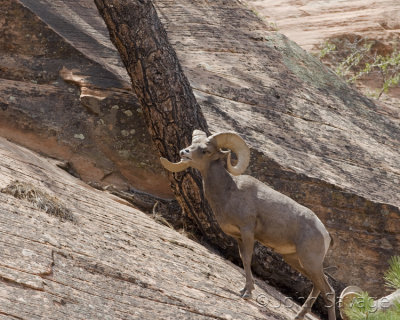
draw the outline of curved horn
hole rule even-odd
[[[167,158],[160,157],[161,164],[162,164],[164,168],[172,172],[179,172],[184,170],[188,168],[189,166],[190,165],[186,162],[181,160],[181,161],[177,163],[173,163],[166,159]]]
[[[232,150],[238,156],[238,161],[236,165],[232,167],[230,155],[228,155],[227,168],[229,172],[233,175],[239,175],[243,173],[249,165],[250,155],[250,150],[245,141],[237,134],[233,132],[224,132],[215,134],[209,137],[209,140],[214,140],[218,148],[224,148]]]
[[[353,302],[355,298],[359,297],[359,296],[363,291],[362,289],[356,286],[347,286],[341,293],[339,300],[339,308],[342,319],[348,319],[347,315],[345,313],[345,309]]]

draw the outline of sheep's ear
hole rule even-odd
[[[219,150],[220,157],[221,159],[225,159],[229,158],[231,154],[231,150]]]
[[[227,151],[221,150],[217,151],[211,158],[211,160],[216,160],[221,159],[223,160],[227,159],[227,158],[231,152],[230,150]]]

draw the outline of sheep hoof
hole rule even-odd
[[[241,296],[243,299],[248,300],[252,298],[252,294],[247,292]]]
[[[252,297],[252,293],[248,291],[245,289],[241,290],[240,293],[241,298],[242,298],[246,300],[251,299]]]

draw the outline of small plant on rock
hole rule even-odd
[[[360,80],[364,79],[373,74],[377,75],[381,82],[375,96],[379,99],[383,93],[387,93],[390,89],[399,85],[400,81],[400,52],[394,45],[394,49],[376,40],[371,40],[353,35],[348,35],[342,37],[334,38],[324,43],[321,47],[319,52],[319,56],[322,61],[327,64],[341,77],[350,83],[356,83]]]
[[[0,189],[0,192],[11,195],[18,199],[25,200],[29,202],[36,208],[58,218],[62,221],[77,222],[72,212],[61,203],[59,199],[55,197],[50,195],[46,192],[27,182],[15,180],[10,183],[9,185],[4,188]]]
[[[385,310],[377,310],[379,306],[377,304],[369,295],[367,292],[362,292],[353,301],[345,311],[346,316],[351,320],[396,320],[400,319],[400,301],[394,303],[394,306],[389,309]],[[390,260],[389,264],[390,266],[384,276],[385,282],[388,287],[396,290],[400,289],[400,256],[395,256]]]
[[[400,256],[393,256],[389,263],[389,268],[385,274],[384,278],[385,280],[386,286],[393,289],[400,289]]]

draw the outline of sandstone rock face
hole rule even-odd
[[[303,48],[308,51],[318,54],[325,41],[343,43],[350,38],[350,43],[355,43],[354,37],[376,41],[380,55],[387,55],[400,46],[400,3],[387,0],[369,1],[354,0],[350,1],[328,1],[306,0],[291,1],[259,0],[246,0],[247,4],[261,17]],[[383,112],[394,113],[399,119],[400,91],[400,85],[393,88],[377,102]],[[358,83],[358,87],[364,92],[373,92],[382,88],[382,75],[376,71],[361,79]]]
[[[0,91],[0,134],[28,147],[64,161],[85,181],[95,181],[105,184],[113,184],[121,188],[131,185],[138,189],[165,197],[171,196],[168,183],[158,163],[158,158],[146,131],[140,107],[131,92],[126,73],[109,39],[101,18],[94,15],[94,6],[89,6],[95,25],[100,25],[100,29],[90,28],[91,21],[85,22],[72,10],[78,10],[83,16],[87,9],[84,4],[73,4],[72,9],[60,1],[53,1],[41,7],[36,0],[30,4],[37,4],[40,14],[55,24],[55,29],[50,29],[48,24],[18,2],[11,0],[5,0],[0,2],[3,9],[0,14]],[[62,38],[62,30],[68,30],[72,39]]]
[[[399,117],[391,113],[385,113],[373,102],[350,88],[317,60],[284,36],[273,31],[251,11],[236,1],[180,1],[156,0],[155,4],[168,32],[170,40],[176,50],[212,131],[231,130],[239,132],[253,149],[250,173],[315,211],[331,232],[336,243],[329,253],[327,264],[338,285],[357,283],[374,295],[383,294],[382,272],[386,269],[389,257],[395,253],[400,241],[400,163],[399,146],[400,136]],[[127,87],[123,72],[118,71],[118,55],[107,41],[107,34],[90,0],[80,1],[79,8],[74,1],[21,1],[45,22],[40,21],[16,2],[9,0],[8,4],[15,7],[15,13],[28,15],[52,35],[71,50],[71,59],[83,58],[79,70],[86,68],[90,62],[120,84],[118,92]],[[36,133],[47,132],[49,125],[30,128],[20,119],[31,118],[33,107],[26,111],[28,103],[16,104],[18,94],[4,94],[3,109],[1,133],[9,137],[22,137],[17,141],[24,142],[28,128],[38,143],[36,149],[47,153],[58,148],[62,130],[55,121],[51,123],[54,131],[53,145],[46,148],[47,139]],[[288,272],[294,274],[289,268],[283,269],[278,257],[256,247],[257,257],[254,270],[272,283],[292,292],[305,292],[305,281],[286,281]],[[87,98],[86,107],[78,101],[82,91],[75,87],[66,87],[74,90],[74,101],[85,120],[77,123],[84,127],[97,122],[99,109],[92,98]],[[62,72],[69,83],[78,83],[74,76],[95,77],[90,72],[73,73],[73,63]],[[21,97],[36,97],[31,93],[50,88],[54,88],[54,96],[60,96],[62,91],[47,84],[45,88],[33,83]],[[81,140],[86,131],[74,130],[63,142]],[[105,149],[105,143],[99,139],[90,144],[92,150]],[[85,30],[85,41],[76,39],[76,28]],[[63,99],[58,99],[57,120],[63,113]],[[150,151],[148,155],[151,166],[156,166],[157,160]],[[74,148],[80,158],[88,147],[78,149],[75,143]],[[16,85],[20,85],[20,78],[4,81]],[[54,23],[61,20],[71,27],[61,26]],[[106,104],[105,109],[112,113],[112,104]],[[55,113],[49,104],[47,114]],[[103,92],[102,86],[95,86],[96,90]],[[136,131],[144,123],[137,122]],[[136,106],[128,109],[134,113]],[[85,49],[86,40],[90,50]],[[37,102],[36,109],[43,103]],[[136,167],[132,174],[137,176]]]
[[[200,1],[190,5],[183,1],[155,1],[168,30],[170,38],[186,71],[212,131],[233,130],[241,133],[254,150],[249,172],[315,211],[331,232],[336,243],[329,253],[327,264],[338,269],[332,274],[340,283],[363,283],[363,287],[374,295],[383,292],[382,274],[391,255],[395,254],[399,243],[400,213],[399,209],[400,201],[399,185],[400,177],[400,122],[398,118],[384,115],[373,102],[347,86],[331,71],[284,36],[274,32],[268,32],[264,23],[235,2],[218,1],[211,4]],[[258,261],[273,282],[280,272],[270,266],[273,262],[269,256],[263,261]],[[289,283],[288,287],[297,288],[295,283]],[[280,286],[286,286],[282,281],[276,280]],[[196,11],[195,19],[191,18]]]
[[[352,33],[362,34],[372,39],[378,39],[384,41],[392,41],[399,38],[400,32],[400,4],[389,0],[367,1],[354,0],[350,1],[327,1],[305,0],[290,1],[258,0],[246,0],[259,14],[266,18],[268,22],[275,23],[278,29],[306,50],[312,50],[324,40],[341,34]]]
[[[159,224],[121,199],[92,188],[58,168],[53,160],[41,157],[34,153],[0,138],[0,190],[17,180],[22,184],[28,184],[50,197],[69,210],[75,222],[63,221],[37,208],[34,204],[6,193],[0,192],[0,318],[5,319],[214,319],[292,319],[299,307],[291,302],[273,288],[260,281],[255,291],[263,305],[241,299],[237,293],[244,281],[242,270],[199,244],[166,227]]]

